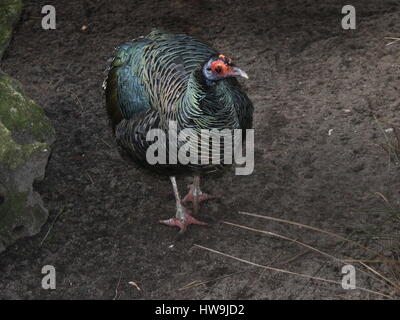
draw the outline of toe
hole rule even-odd
[[[171,226],[180,228],[179,234],[180,233],[184,233],[187,229],[188,226],[192,224],[195,225],[199,225],[204,226],[208,224],[206,223],[198,220],[190,215],[186,215],[184,219],[175,218],[171,218],[166,220],[160,220],[159,223],[164,224],[168,226]]]

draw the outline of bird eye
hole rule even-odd
[[[217,73],[221,73],[222,69],[222,67],[221,66],[217,66],[215,69],[215,70]]]

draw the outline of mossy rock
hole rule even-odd
[[[16,21],[18,20],[22,10],[22,0],[0,0],[0,60],[12,36],[13,27]]]
[[[52,144],[55,139],[55,131],[42,109],[31,99],[25,95],[19,82],[0,72],[0,252],[19,238],[36,234],[47,219],[48,211],[44,208],[41,198],[33,189],[33,181],[43,179]]]

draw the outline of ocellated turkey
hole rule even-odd
[[[199,202],[217,197],[203,193],[200,189],[200,174],[217,171],[225,166],[211,163],[203,165],[181,164],[161,164],[149,165],[145,154],[152,142],[146,140],[147,133],[152,129],[167,131],[170,120],[176,121],[177,132],[189,127],[198,133],[203,129],[248,129],[252,128],[253,105],[235,77],[238,76],[248,78],[247,74],[236,66],[231,59],[221,54],[206,43],[188,35],[171,33],[155,30],[148,35],[123,44],[117,48],[112,59],[104,85],[106,96],[106,107],[111,119],[117,141],[120,147],[130,155],[133,160],[153,170],[170,176],[176,200],[176,214],[174,218],[159,221],[167,225],[179,227],[183,233],[189,224],[205,224],[192,216],[192,212],[187,207],[187,202],[192,202],[194,214],[199,210]],[[188,195],[181,201],[175,177],[178,173],[194,174],[194,180]]]

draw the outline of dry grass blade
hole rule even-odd
[[[113,300],[117,300],[118,298],[118,291],[121,280],[122,274],[122,272],[120,272],[119,280],[118,281],[115,291],[115,295],[113,299]]]
[[[385,45],[388,46],[400,41],[400,38],[392,37],[385,37],[386,40],[393,40]]]
[[[382,148],[388,153],[389,157],[389,161],[394,161],[395,163],[399,163],[400,161],[400,142],[398,134],[396,130],[396,126],[380,120],[374,115],[374,119],[378,126],[382,134],[386,141],[386,143],[380,145],[381,149]],[[385,123],[391,125],[394,135],[394,140],[390,138],[382,126],[381,123]]]
[[[377,259],[372,260],[364,259],[344,259],[342,260],[346,263],[362,263],[360,262],[365,263],[384,263],[385,261]]]
[[[59,217],[64,211],[64,209],[61,209],[53,221],[45,235],[40,243],[39,247],[40,246],[42,246],[45,240],[46,240],[54,226],[57,221]]]
[[[247,272],[250,272],[247,270],[242,270],[244,271],[240,271],[232,273],[213,279],[204,281],[198,280],[193,281],[190,283],[178,289],[178,291],[182,291],[195,287],[204,285],[221,280],[235,275]]]
[[[194,281],[193,281],[186,285],[178,289],[178,291],[182,291],[195,287],[203,285],[207,284],[206,283],[206,281],[196,280]]]
[[[379,192],[375,192],[374,194],[382,198],[385,203],[390,206],[390,202],[388,200],[383,194]]]
[[[239,228],[264,234],[269,235],[285,240],[298,244],[310,250],[314,251],[323,255],[331,258],[344,264],[344,260],[337,258],[336,257],[331,255],[312,246],[299,241],[279,234],[272,232],[264,230],[257,229],[246,226],[241,225],[225,221],[223,221],[223,223],[229,225],[234,226]]]
[[[346,238],[335,233],[331,232],[311,226],[292,221],[287,220],[279,218],[269,216],[261,215],[245,212],[240,211],[239,214],[260,218],[273,221],[284,223],[301,227],[318,232],[322,233],[349,243],[360,248],[378,256],[381,257],[384,262],[390,264],[400,265],[398,261],[388,258],[380,253],[374,250],[364,246],[352,240]]]
[[[385,277],[377,271],[371,267],[362,262],[358,262],[370,271],[377,275],[389,283],[398,290],[400,290],[400,287],[394,283],[389,279]]]
[[[399,210],[397,210],[392,206],[390,202],[383,194],[379,192],[376,192],[373,194],[381,198],[385,203],[385,205],[389,214],[395,219],[400,221],[400,217]]]
[[[347,260],[338,258],[328,253],[318,249],[312,246],[299,241],[279,234],[264,230],[257,229],[250,227],[237,224],[229,222],[223,221],[223,223],[243,229],[277,237],[281,239],[289,241],[295,243],[311,250],[320,254],[328,257],[334,260],[343,264],[347,264]],[[373,274],[377,275],[387,283],[391,285],[400,291],[400,287],[395,284],[370,267],[367,266],[361,262],[364,266],[368,268]],[[381,280],[374,277],[367,273],[362,270],[358,270],[365,274],[372,277],[376,280],[382,282]]]
[[[225,253],[209,248],[200,245],[194,244],[195,247],[215,253],[244,263],[264,269],[278,272],[292,275],[301,277],[303,278],[315,280],[324,282],[339,285],[341,285],[341,282],[334,280],[311,276],[310,275],[298,273],[287,270],[271,267],[263,265],[243,259]],[[358,287],[359,290],[373,294],[392,299],[394,298],[389,295],[361,287]]]

